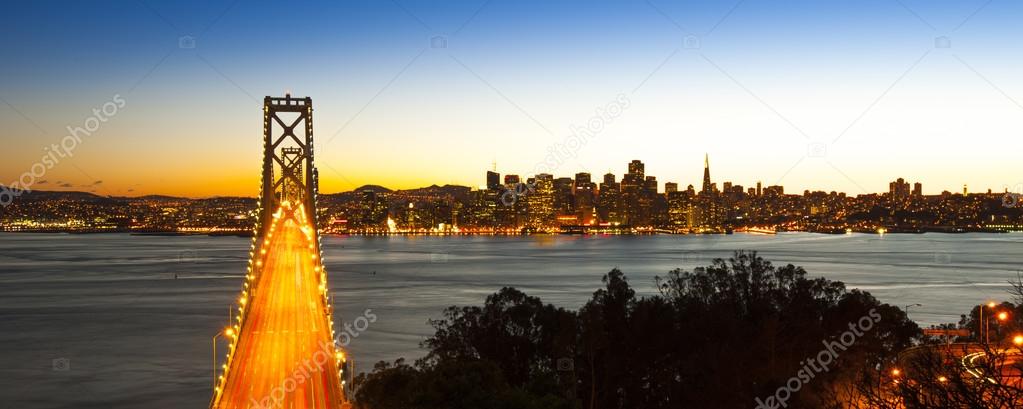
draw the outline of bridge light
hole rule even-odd
[[[230,327],[224,330],[225,335],[229,336],[229,337],[234,335],[234,329]]]

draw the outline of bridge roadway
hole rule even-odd
[[[241,325],[232,335],[233,349],[211,406],[218,409],[321,408],[341,408],[344,397],[339,380],[338,363],[342,357],[333,344],[329,315],[329,308],[324,289],[326,282],[315,245],[315,232],[305,220],[303,207],[285,204],[277,213],[265,238],[259,238],[254,256],[254,270],[256,274],[249,291],[239,299],[239,304],[247,310]]]

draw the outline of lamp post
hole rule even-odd
[[[1008,318],[1008,312],[1004,311],[1002,311],[997,314],[997,321],[996,321],[998,325],[997,329],[997,333],[998,339],[1001,340],[1000,330],[1001,328],[1002,322],[1006,321]],[[998,342],[1001,343],[1000,341]]]
[[[922,304],[916,303],[914,304],[912,304],[904,306],[904,310],[908,320],[909,318],[909,309],[912,307],[918,307],[922,306]]]
[[[983,312],[984,306],[982,303],[979,308],[979,320],[980,318],[978,336],[979,340],[983,340],[985,344],[989,343],[989,324],[986,324],[983,317]],[[991,301],[992,302],[987,303],[988,308],[993,310],[996,306],[995,302]],[[984,329],[987,328],[987,330]]]
[[[217,369],[216,364],[217,360],[216,349],[216,342],[217,338],[223,335],[230,337],[234,335],[234,330],[232,327],[228,327],[214,335],[212,338],[212,378],[213,388],[216,388],[217,374],[216,375]]]

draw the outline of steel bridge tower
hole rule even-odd
[[[292,98],[290,94],[282,98],[268,96],[264,98],[262,179],[258,213],[244,287],[237,301],[237,312],[230,325],[219,334],[230,342],[225,364],[214,370],[214,392],[210,405],[211,409],[293,408],[340,409],[349,408],[345,384],[350,375],[348,360],[336,342],[331,305],[317,226],[317,205],[318,175],[313,160],[312,98]]]

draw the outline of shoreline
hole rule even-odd
[[[648,232],[532,232],[525,233],[507,232],[374,232],[319,232],[323,236],[346,237],[344,236],[361,237],[416,236],[490,236],[494,237],[505,236],[512,237],[541,236],[680,236],[729,235],[736,234],[762,236],[770,236],[783,233],[805,233],[825,235],[841,235],[864,234],[881,236],[888,235],[917,235],[931,233],[955,235],[972,233],[995,234],[1009,234],[1017,231],[991,229],[958,229],[888,230],[881,232],[873,230],[829,231],[786,230],[772,233],[738,231],[734,232],[709,232],[675,233],[662,231]],[[137,231],[112,229],[67,230],[59,229],[39,229],[37,230],[0,230],[0,234],[4,233],[19,234],[57,234],[80,235],[105,234],[126,234],[134,236],[161,236],[172,237],[195,236],[222,237],[251,237],[255,234],[251,231],[195,232],[161,231]]]

